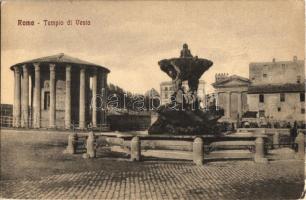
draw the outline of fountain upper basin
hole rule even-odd
[[[158,64],[160,65],[160,69],[166,73],[174,80],[177,75],[177,73],[180,73],[180,77],[182,81],[188,80],[192,78],[193,79],[200,79],[204,72],[208,70],[213,64],[213,62],[209,60],[195,57],[190,57],[184,58],[180,57],[182,58],[178,58],[164,59],[159,61]]]

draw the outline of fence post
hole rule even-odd
[[[64,152],[65,153],[70,154],[74,154],[76,153],[77,143],[78,137],[77,139],[77,134],[75,133],[71,134],[69,134],[68,137],[68,143],[67,147]]]
[[[203,139],[199,137],[195,138],[195,139],[193,143],[193,162],[197,165],[203,165],[204,157],[204,146]]]
[[[140,161],[141,159],[141,145],[140,138],[137,136],[136,136],[132,138],[131,143],[131,161]]]
[[[301,131],[299,131],[298,135],[295,140],[295,143],[299,144],[298,145],[298,150],[296,156],[297,159],[302,159],[300,160],[304,159],[305,155],[305,136],[303,132]]]
[[[265,142],[263,138],[261,137],[257,137],[255,141],[255,152],[254,161],[257,163],[268,163],[268,159],[266,158],[265,157],[265,150],[264,145],[265,147]]]
[[[82,156],[85,158],[95,158],[96,156],[95,140],[95,137],[93,132],[92,131],[88,133],[88,136],[86,142],[86,155]]]
[[[273,148],[279,147],[279,133],[277,130],[273,135]]]

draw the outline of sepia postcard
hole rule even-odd
[[[0,182],[0,199],[157,199],[305,199],[305,135],[306,131],[305,110],[305,2],[301,0],[242,0],[166,1],[142,1],[22,0],[2,0],[1,5],[1,47]]]

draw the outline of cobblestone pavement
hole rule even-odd
[[[0,198],[20,198],[37,199],[41,198],[58,199],[147,199],[275,199],[297,199],[302,194],[304,179],[304,163],[293,159],[289,160],[273,160],[268,165],[262,164],[257,164],[252,161],[240,161],[208,162],[202,167],[194,165],[192,161],[156,160],[148,158],[142,162],[129,162],[127,155],[111,152],[101,148],[98,152],[98,159],[83,159],[81,155],[72,155],[62,154],[67,144],[67,134],[53,132],[48,134],[36,131],[24,132],[1,131],[1,165]]]
[[[80,172],[68,173],[47,176],[37,179],[11,180],[1,181],[1,198],[27,198],[78,199],[187,199],[297,199],[302,192],[304,179],[303,180],[304,167],[303,162],[292,160],[290,161],[275,161],[267,165],[254,163],[250,161],[211,162],[203,166],[195,166],[192,162],[186,161],[149,161],[141,162],[137,165],[143,165],[143,170],[108,171],[100,170],[92,170]],[[126,165],[127,161],[114,161],[119,165],[124,162]]]

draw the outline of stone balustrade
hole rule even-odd
[[[265,157],[267,153],[265,146],[265,142],[267,137],[263,135],[259,136],[226,136],[220,137],[205,135],[207,136],[187,136],[153,135],[145,135],[141,136],[108,134],[99,133],[95,134],[92,132],[88,133],[79,134],[79,136],[73,135],[69,135],[68,140],[68,144],[67,148],[66,153],[77,153],[77,140],[80,138],[85,138],[84,142],[86,143],[86,153],[84,154],[84,158],[92,158],[96,157],[96,137],[117,138],[129,142],[130,156],[130,161],[139,161],[143,160],[141,150],[142,152],[142,141],[172,141],[174,144],[178,141],[184,141],[189,142],[192,146],[192,152],[190,155],[190,159],[197,165],[204,165],[205,155],[206,155],[213,151],[217,150],[218,146],[223,148],[228,145],[230,146],[245,147],[244,149],[249,150],[253,155],[254,161],[258,163],[268,163],[268,159]],[[210,147],[213,143],[214,148],[209,150],[210,149],[206,147]],[[231,156],[230,151],[226,157],[227,158]],[[125,142],[121,143],[124,144]]]

